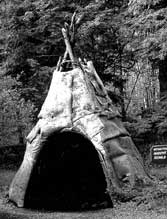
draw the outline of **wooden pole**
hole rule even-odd
[[[62,64],[66,62],[65,61],[67,58],[68,53],[67,48],[66,50],[63,57],[60,68],[60,70],[61,72],[63,68]]]
[[[59,71],[59,69],[61,65],[61,59],[62,59],[60,55],[58,62],[57,61],[56,71]]]
[[[104,86],[102,81],[98,75],[96,71],[92,61],[88,61],[87,64],[88,69],[92,70],[91,71],[91,73],[93,73],[96,79],[96,80],[98,83],[104,94],[109,102],[111,102],[111,100],[108,95],[108,94]]]
[[[69,53],[69,57],[70,57],[72,63],[72,67],[75,68],[76,67],[75,62],[74,56],[72,50],[69,39],[67,31],[65,28],[62,28],[62,32],[64,39],[66,47],[67,52]]]

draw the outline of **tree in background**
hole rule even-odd
[[[6,3],[6,13],[4,9],[2,19],[6,19],[6,26],[1,28],[6,37],[3,43],[5,58],[5,72],[13,77],[20,76],[22,95],[26,100],[31,99],[39,109],[46,95],[51,76],[52,71],[58,58],[64,52],[64,44],[61,32],[61,28],[65,22],[69,22],[74,11],[77,11],[78,20],[81,16],[82,18],[76,32],[76,40],[74,43],[74,48],[77,56],[85,57],[93,60],[97,70],[108,88],[111,96],[120,107],[121,114],[125,117],[127,105],[129,101],[129,97],[127,97],[126,86],[130,71],[139,59],[142,61],[146,58],[152,67],[163,66],[164,70],[164,64],[159,65],[160,59],[163,61],[162,57],[165,57],[165,33],[163,32],[165,23],[165,5],[163,1],[139,1],[97,1],[50,1],[44,0],[22,1],[17,0]],[[165,75],[161,76],[162,69],[159,76],[161,84]],[[159,87],[162,89],[166,85]]]
[[[13,79],[9,76],[4,76],[1,71],[0,74],[0,146],[4,146],[9,145],[24,144],[24,141],[25,137],[32,127],[34,118],[33,117],[35,111],[35,107],[34,106],[30,101],[26,101],[22,98],[18,89],[12,87],[17,86],[15,85],[19,83],[14,79]]]
[[[128,25],[130,30],[135,32],[135,37],[131,44],[134,49],[136,56],[141,57],[143,61],[143,59],[147,59],[151,64],[154,69],[158,69],[159,73],[160,88],[161,96],[167,93],[167,75],[166,73],[167,67],[166,63],[167,57],[167,2],[164,0],[154,0],[148,1],[144,0],[140,1],[134,0],[129,0],[128,13],[129,18]]]
[[[124,14],[126,6],[127,6],[126,1],[99,1],[98,3],[90,4],[80,12],[84,17],[78,30],[77,35],[77,40],[76,53],[78,53],[78,56],[85,57],[88,59],[92,59],[98,72],[103,80],[111,98],[117,105],[123,118],[127,117],[126,116],[126,106],[127,102],[126,91],[126,85],[128,78],[128,74],[129,70],[133,67],[136,61],[131,49],[128,46],[129,42],[133,36],[132,32],[127,31],[125,24]]]
[[[17,0],[11,1],[1,0],[0,26],[0,61],[3,68],[3,75],[8,76],[17,81],[10,89],[20,90],[18,100],[22,99],[25,103],[30,103],[37,108],[36,114],[38,113],[48,90],[53,70],[55,67],[59,56],[63,54],[65,47],[61,31],[62,26],[66,23],[69,24],[72,16],[75,11],[77,11],[75,35],[72,45],[76,56],[92,60],[97,70],[105,85],[112,100],[118,107],[124,120],[133,109],[137,116],[144,104],[148,108],[153,108],[158,96],[157,85],[158,81],[157,76],[159,72],[160,86],[161,94],[166,88],[166,77],[165,73],[166,69],[165,65],[166,55],[166,2],[161,0],[154,1],[120,0],[116,1],[98,0],[74,0],[62,1],[40,0],[23,1]],[[142,103],[138,104],[140,98]],[[142,90],[142,97],[140,94]]]
[[[77,56],[84,57],[92,59],[99,73],[106,85],[110,90],[110,94],[119,105],[121,114],[126,117],[125,104],[126,95],[125,86],[127,79],[127,71],[134,63],[134,58],[132,52],[126,48],[129,40],[127,33],[123,25],[124,13],[123,15],[125,1],[49,1],[43,0],[39,1],[35,1],[14,1],[11,5],[8,11],[8,27],[6,32],[9,37],[5,46],[7,54],[5,64],[6,74],[16,77],[17,75],[21,82],[21,86],[22,95],[26,100],[30,99],[39,109],[46,95],[52,72],[59,56],[62,55],[65,46],[62,38],[61,29],[65,22],[69,22],[74,11],[77,11],[77,17],[80,22],[76,30],[76,38],[74,42],[74,50]]]

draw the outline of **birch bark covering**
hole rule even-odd
[[[100,79],[91,64],[89,62],[87,66],[78,67],[70,71],[64,72],[56,71],[53,73],[53,77],[49,91],[45,101],[39,114],[39,120],[34,128],[27,137],[27,146],[23,161],[11,184],[9,192],[9,198],[13,201],[20,207],[24,207],[25,196],[26,192],[33,168],[36,164],[37,159],[40,152],[44,146],[49,136],[57,132],[70,131],[79,133],[91,141],[99,155],[99,161],[102,165],[107,185],[106,189],[110,195],[111,199],[113,190],[128,194],[136,185],[138,179],[142,180],[143,184],[150,179],[145,172],[141,157],[127,132],[120,121],[118,112],[114,108],[111,101],[108,96]]]

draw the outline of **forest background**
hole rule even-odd
[[[36,121],[38,113],[48,91],[53,72],[59,57],[63,55],[65,47],[61,30],[65,22],[69,23],[74,12],[77,12],[77,19],[80,20],[75,33],[75,41],[73,48],[77,57],[85,58],[93,61],[97,71],[104,83],[109,95],[121,114],[123,122],[131,134],[141,153],[144,155],[148,153],[150,145],[167,143],[166,133],[167,135],[167,2],[163,0],[55,0],[0,0],[0,147],[12,145],[24,145],[25,141],[25,137],[31,129]]]

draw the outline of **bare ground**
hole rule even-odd
[[[150,190],[144,190],[142,194],[138,197],[128,202],[123,202],[117,203],[114,208],[101,209],[92,211],[76,212],[50,212],[30,210],[24,209],[20,209],[16,207],[12,204],[8,202],[7,195],[8,188],[11,181],[16,171],[11,169],[0,169],[0,219],[84,219],[89,218],[96,219],[100,218],[101,219],[110,219],[108,218],[117,219],[166,219],[167,217],[167,167],[163,167],[161,168],[151,168],[151,172],[155,177],[156,182],[157,180],[156,186]]]

